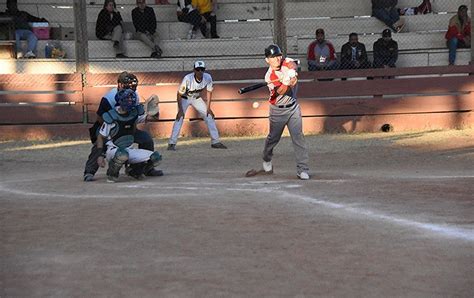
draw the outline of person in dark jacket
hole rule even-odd
[[[22,57],[27,58],[36,58],[36,48],[38,39],[34,33],[32,32],[32,28],[30,27],[29,22],[47,22],[47,20],[43,18],[36,17],[32,15],[27,12],[18,10],[17,4],[17,0],[7,1],[7,9],[6,14],[13,17],[13,20],[15,28],[15,32],[17,52],[18,53],[22,52],[21,40],[27,40],[27,50]]]
[[[389,29],[385,29],[382,33],[382,38],[380,38],[375,42],[373,46],[374,62],[374,68],[392,68],[396,67],[396,62],[398,58],[398,43],[392,39],[391,35],[391,31]]]
[[[349,36],[349,41],[343,45],[341,50],[341,54],[340,69],[359,69],[370,68],[371,64],[369,63],[365,45],[359,42],[357,33],[351,33]]]
[[[122,18],[120,14],[116,9],[116,4],[114,0],[105,0],[103,8],[99,13],[96,24],[96,35],[98,39],[105,40],[112,40],[115,53],[117,58],[124,58],[128,57],[123,54],[123,37]]]
[[[192,24],[192,28],[193,29],[189,30],[187,38],[191,39],[195,38],[198,29],[200,29],[203,37],[207,37],[207,32],[206,19],[200,15],[199,11],[192,5],[192,0],[177,0],[177,15],[178,21]]]
[[[401,32],[405,26],[404,21],[400,18],[398,10],[395,6],[398,4],[398,0],[372,0],[372,15],[384,23],[395,32]]]
[[[137,7],[132,10],[132,19],[136,32],[136,36],[143,42],[152,50],[151,57],[154,58],[160,58],[162,54],[162,51],[158,43],[159,39],[156,33],[156,28],[157,24],[154,9],[146,5],[146,0],[136,0]]]

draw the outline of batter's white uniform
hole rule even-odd
[[[99,130],[99,134],[103,136],[106,140],[107,149],[106,154],[106,160],[109,161],[113,159],[118,148],[113,142],[110,137],[110,133],[113,128],[117,125],[114,123],[111,124],[104,122]],[[129,155],[128,163],[132,164],[141,163],[146,161],[150,159],[151,154],[153,154],[153,151],[142,149],[133,148],[133,144],[126,149]],[[141,123],[145,122],[146,114],[138,116],[136,123]],[[117,109],[120,107],[114,107]]]
[[[220,143],[219,136],[215,121],[211,115],[207,115],[207,105],[201,97],[201,92],[205,89],[211,93],[213,90],[213,83],[211,75],[207,73],[203,73],[203,78],[201,82],[196,81],[194,73],[188,73],[183,79],[178,91],[181,96],[181,103],[183,115],[185,115],[187,109],[190,105],[194,107],[206,124],[208,128],[211,139],[211,144]],[[169,144],[176,144],[178,139],[181,128],[184,121],[184,116],[179,119],[176,119],[174,123],[171,136],[169,140]]]

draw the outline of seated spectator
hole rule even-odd
[[[395,32],[401,32],[405,25],[402,19],[400,19],[399,12],[395,7],[399,0],[372,0],[372,15],[384,23]]]
[[[14,22],[17,53],[23,52],[22,58],[36,58],[36,48],[38,39],[30,27],[29,22],[47,22],[46,19],[33,16],[27,12],[18,10],[17,1],[7,1],[7,15],[12,16]],[[21,44],[21,40],[27,40],[27,50],[24,54]]]
[[[432,6],[430,2],[430,0],[423,0],[422,4],[416,7],[412,7],[400,8],[398,10],[399,15],[412,15],[423,14],[427,14],[432,12]]]
[[[374,62],[374,68],[392,68],[396,67],[396,62],[398,58],[398,43],[392,39],[391,35],[391,31],[389,29],[385,29],[382,33],[382,38],[380,38],[375,42],[373,46]]]
[[[370,68],[371,64],[369,63],[365,45],[359,42],[357,33],[351,33],[349,36],[349,41],[342,46],[341,53],[341,62],[340,69],[359,69]]]
[[[133,22],[136,32],[137,37],[148,46],[152,50],[151,57],[154,58],[160,58],[162,54],[162,51],[158,43],[159,39],[156,32],[156,28],[157,24],[154,9],[146,5],[146,0],[136,0],[137,7],[132,10],[132,18]]]
[[[192,5],[192,0],[178,0],[177,5],[177,15],[178,21],[182,22],[189,23],[193,26],[189,32],[187,38],[192,40],[195,36],[199,28],[204,38],[207,34],[206,20],[200,15],[198,10]]]
[[[308,71],[327,70],[333,70],[338,68],[338,63],[334,46],[331,42],[325,40],[325,35],[324,30],[320,28],[316,30],[316,40],[309,44],[307,53],[308,67]]]
[[[211,38],[218,38],[216,26],[217,20],[215,12],[217,9],[216,5],[217,1],[215,0],[214,1],[210,0],[192,0],[192,3],[193,7],[196,7],[200,14],[205,20],[205,21],[210,23],[210,26]]]
[[[120,14],[116,9],[116,4],[114,0],[105,0],[103,8],[99,13],[96,24],[96,35],[98,39],[105,40],[112,40],[115,53],[117,58],[128,58],[123,53],[123,37],[122,18]]]
[[[449,51],[449,65],[454,65],[456,57],[457,48],[470,48],[471,44],[471,20],[467,13],[468,9],[466,5],[461,5],[458,9],[457,15],[453,16],[450,20],[448,30],[446,33],[445,37],[447,40],[447,44]]]

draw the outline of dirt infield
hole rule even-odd
[[[90,146],[87,141],[15,142],[0,142],[0,297],[25,296],[85,297],[90,296],[161,297],[304,297],[327,296],[386,297],[400,296],[421,297],[474,297],[474,130],[347,135],[316,135],[307,137],[311,160],[311,181],[301,181],[296,178],[293,152],[289,138],[282,139],[275,152],[273,175],[244,178],[246,170],[260,167],[263,138],[235,138],[223,140],[229,150],[210,149],[209,139],[187,139],[179,142],[176,152],[165,151],[166,140],[156,140],[157,147],[164,157],[161,167],[166,176],[137,181],[125,176],[116,184],[105,183],[105,170],[100,171],[95,182],[82,183],[82,171]]]

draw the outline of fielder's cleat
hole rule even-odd
[[[310,178],[309,174],[306,172],[300,172],[302,173],[297,173],[298,178],[302,180],[309,180]]]
[[[90,173],[86,173],[85,175],[84,173],[83,180],[85,182],[89,182],[94,181],[94,175]]]
[[[263,164],[263,170],[266,172],[273,172],[272,162],[271,161],[267,162],[264,161]]]
[[[153,177],[163,176],[164,174],[162,170],[151,169],[151,170],[146,173],[145,172],[145,176],[155,176]]]
[[[176,151],[176,144],[168,144],[167,150],[172,151]]]
[[[227,149],[227,147],[223,144],[219,142],[220,143],[211,144],[211,147],[217,149]]]

